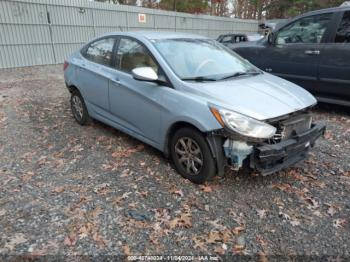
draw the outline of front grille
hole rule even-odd
[[[292,116],[287,119],[279,121],[278,122],[273,124],[277,129],[277,131],[273,139],[276,142],[284,141],[285,140],[291,138],[296,135],[302,134],[303,133],[311,128],[312,120],[312,118],[310,114],[299,114],[301,115]]]

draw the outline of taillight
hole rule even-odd
[[[65,71],[69,65],[70,64],[66,61],[65,60],[63,67],[64,72]]]

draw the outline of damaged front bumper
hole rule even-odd
[[[320,136],[324,135],[326,128],[325,124],[320,123],[312,125],[311,129],[308,130],[301,134],[298,134],[289,139],[280,142],[275,144],[264,144],[255,147],[253,152],[250,157],[250,167],[257,170],[264,175],[267,175],[278,171],[284,168],[294,164],[306,158],[308,152],[310,148],[314,146],[315,142]]]
[[[260,142],[252,142],[238,141],[227,136],[226,137],[224,143],[218,134],[210,137],[209,141],[213,154],[217,161],[218,174],[222,176],[224,172],[223,167],[228,164],[237,170],[242,167],[247,166],[255,170],[264,175],[266,175],[277,172],[306,158],[310,148],[314,146],[316,140],[325,133],[326,128],[325,124],[319,123],[311,125],[311,128],[299,134],[294,135],[293,137],[276,143]]]

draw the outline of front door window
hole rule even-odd
[[[123,71],[130,74],[133,69],[141,67],[152,67],[156,73],[158,70],[158,65],[153,59],[148,50],[139,42],[129,38],[122,38],[120,41],[117,53],[116,66],[118,70]]]
[[[280,30],[277,35],[276,42],[278,45],[298,43],[320,43],[324,35],[329,23],[332,16],[331,12],[326,14],[316,15],[302,18],[287,26]]]

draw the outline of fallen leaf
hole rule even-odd
[[[22,181],[24,182],[28,182],[30,179],[31,181],[31,179],[34,175],[34,173],[30,171],[28,172],[21,177]]]
[[[123,245],[122,248],[124,255],[128,256],[132,255],[130,250],[129,246],[125,245]]]
[[[83,145],[78,144],[80,145],[77,145],[70,149],[70,152],[80,152],[84,150],[85,149],[81,146]]]
[[[0,212],[0,216],[1,216],[5,215],[7,211],[5,209],[1,209]]]
[[[215,231],[211,231],[211,233],[210,231],[207,239],[206,242],[210,244],[211,244],[221,241],[222,237],[221,239],[221,234],[219,232]]]
[[[10,241],[5,244],[5,248],[11,251],[14,250],[17,245],[21,244],[26,242],[27,240],[24,234],[20,233],[16,233],[10,240]]]
[[[200,185],[200,188],[203,192],[208,193],[213,191],[212,187],[207,184],[203,184],[205,185]]]
[[[234,235],[237,235],[241,232],[245,230],[245,227],[241,226],[237,226],[239,227],[236,227],[231,230]]]
[[[68,235],[70,236],[66,236],[66,238],[64,240],[64,245],[69,246],[73,246],[75,245],[77,240],[76,235],[72,234]]]
[[[222,225],[218,223],[219,221],[219,219],[217,219],[213,221],[207,221],[207,223],[208,223],[215,227],[217,229],[224,230],[228,227]]]
[[[52,240],[49,240],[46,244],[39,249],[33,250],[34,251],[30,253],[30,257],[38,257],[43,256],[57,252],[59,248],[59,244],[56,242]]]
[[[304,198],[305,201],[310,204],[312,208],[317,208],[319,206],[316,200],[312,199],[314,198],[306,197],[308,198]]]
[[[333,206],[329,206],[328,211],[327,209],[327,214],[331,215],[329,216],[335,216],[333,215],[337,213],[337,212],[336,208]]]
[[[267,246],[268,242],[262,237],[264,236],[258,235],[257,234],[256,239],[257,243],[264,247],[265,246]]]
[[[290,220],[291,219],[289,215],[285,213],[281,212],[279,212],[279,217],[280,217],[286,220]]]
[[[193,237],[192,239],[194,242],[195,243],[194,246],[195,249],[199,249],[198,248],[203,251],[207,251],[207,246],[205,245],[205,241],[202,239],[198,237]]]
[[[80,239],[84,238],[88,236],[92,230],[93,225],[91,224],[93,223],[87,223],[81,227],[78,232],[79,234],[79,239]]]
[[[108,183],[103,183],[101,184],[96,186],[93,190],[94,193],[99,194],[105,194],[107,190],[108,187],[110,187],[110,184]]]
[[[244,246],[240,245],[236,245],[234,246],[232,251],[234,252],[232,253],[240,253],[246,248]]]
[[[106,246],[107,246],[106,241],[106,240],[101,237],[96,231],[93,235],[93,239],[101,249],[102,248]]]
[[[262,252],[259,252],[258,255],[258,262],[268,262],[268,259],[266,254]]]
[[[256,210],[258,215],[260,219],[267,217],[266,216],[267,211],[264,209],[258,209]]]
[[[181,227],[188,228],[192,227],[191,217],[193,217],[189,214],[185,213],[183,214],[181,214],[180,217],[175,218],[168,222],[168,225],[170,229],[173,229],[177,227]]]
[[[336,219],[334,220],[333,221],[333,226],[336,228],[344,227],[346,223],[346,219]]]
[[[301,224],[300,223],[298,220],[294,219],[293,219],[289,221],[291,222],[289,223],[293,226],[297,226]]]
[[[130,169],[126,169],[124,170],[123,170],[120,176],[121,177],[126,177],[130,175]]]
[[[171,193],[177,195],[181,197],[185,196],[184,195],[183,191],[180,189],[174,189],[170,191]]]
[[[61,187],[57,187],[52,191],[56,193],[61,193],[65,191],[65,189],[62,185]]]
[[[214,249],[214,252],[220,255],[224,255],[226,250],[221,246],[217,247]]]
[[[126,199],[131,193],[132,195],[132,192],[127,192],[122,195],[122,199]]]
[[[133,148],[123,149],[125,150],[121,149],[120,149],[112,153],[112,157],[117,158],[124,157],[128,157],[132,154],[136,152],[141,151],[144,149],[144,145],[142,144],[139,145],[137,147]]]
[[[92,216],[95,221],[102,212],[102,208],[99,206],[97,206],[91,213]]]

